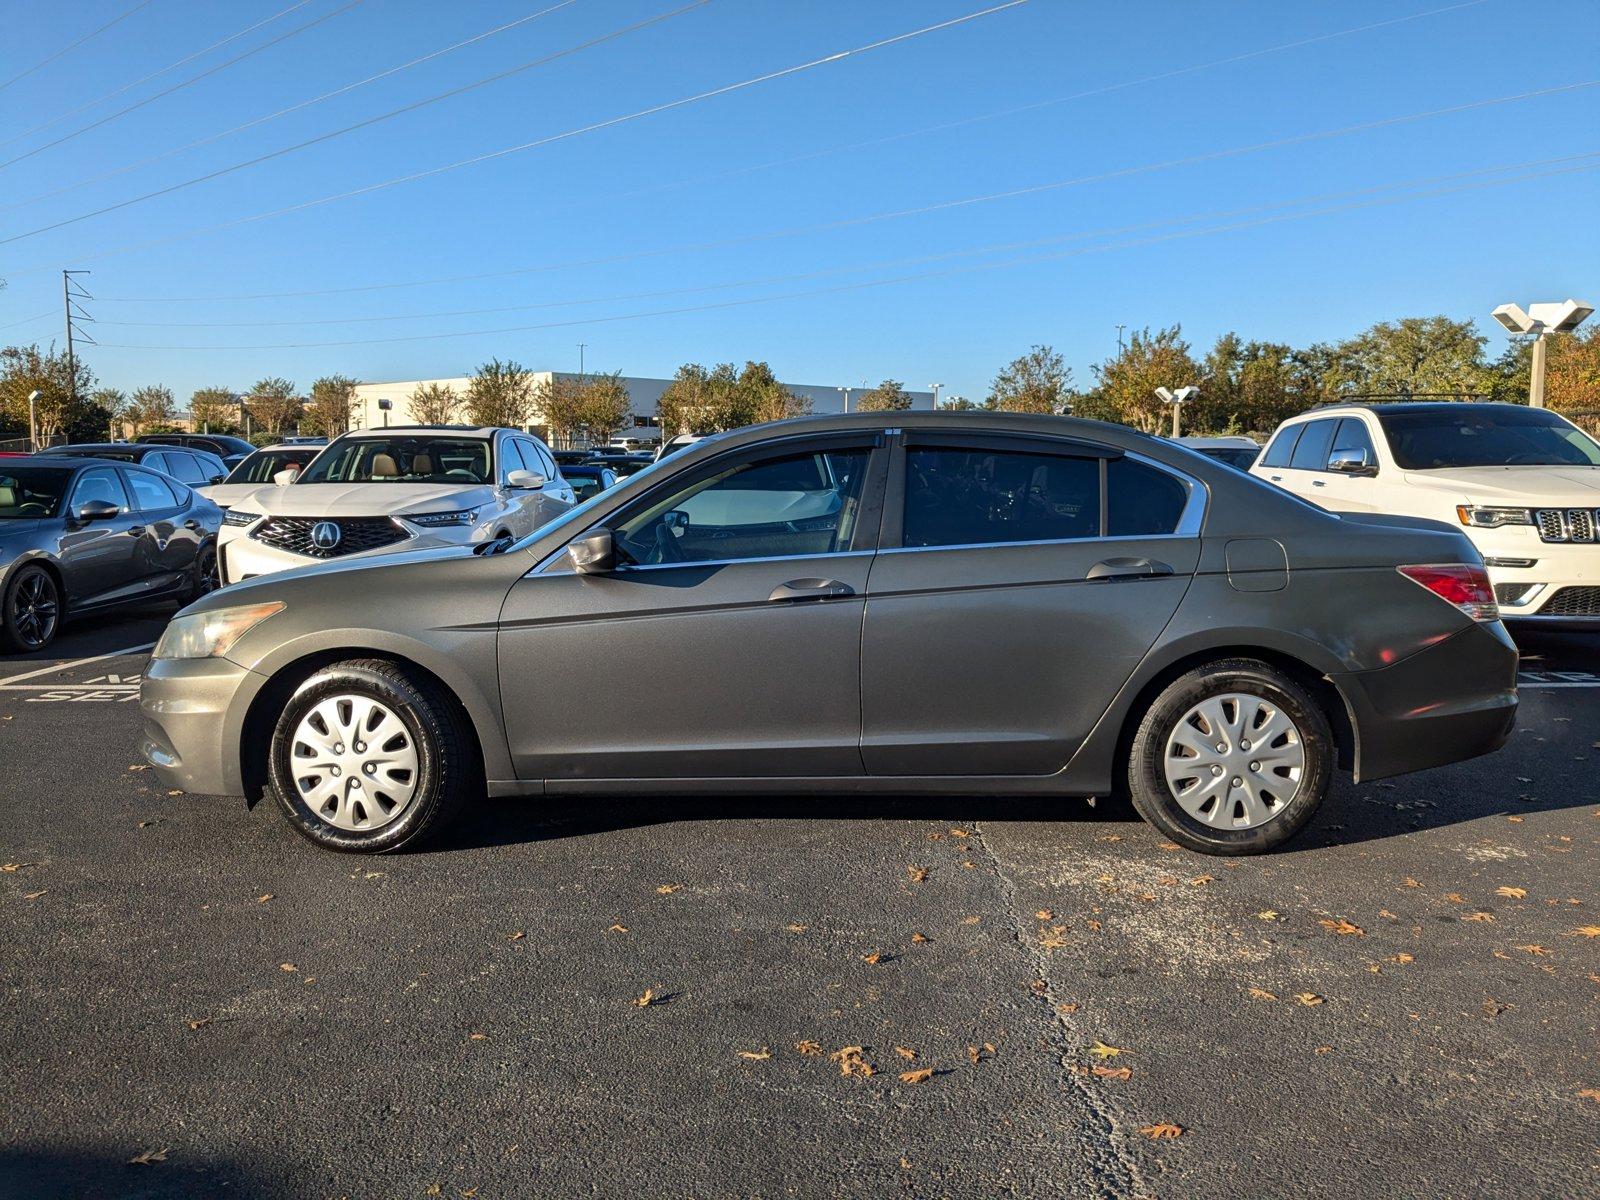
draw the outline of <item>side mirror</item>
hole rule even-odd
[[[84,523],[113,519],[120,514],[121,510],[116,504],[105,500],[89,500],[77,506],[73,513],[73,517],[77,522]]]
[[[275,473],[273,477],[274,484],[281,487],[288,486],[294,483],[300,475],[300,470],[296,467],[291,467]]]
[[[567,552],[574,570],[580,574],[601,574],[613,570],[615,565],[615,554],[612,531],[603,529],[592,532],[568,544]]]
[[[506,478],[507,487],[517,490],[536,490],[542,488],[548,480],[542,473],[523,469],[509,472]]]
[[[1376,474],[1376,467],[1368,463],[1368,451],[1362,448],[1337,451],[1329,460],[1327,469],[1333,472],[1355,476],[1368,476]]]
[[[209,485],[217,485],[225,482],[227,475],[212,475],[209,480]]]

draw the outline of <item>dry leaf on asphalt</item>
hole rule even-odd
[[[1125,1081],[1131,1078],[1132,1070],[1128,1067],[1113,1068],[1097,1064],[1091,1067],[1091,1071],[1094,1076]]]
[[[952,837],[958,838],[966,838],[970,836],[969,832],[960,828],[952,828],[948,831]]]
[[[680,889],[681,884],[665,884],[657,887],[656,890],[659,894],[670,894],[675,892]]]
[[[1214,876],[1208,874],[1205,874],[1192,878],[1188,881],[1189,885],[1194,887],[1203,886],[1214,881]]]
[[[1277,998],[1275,994],[1256,986],[1251,986],[1248,990],[1248,994],[1254,999],[1262,1001],[1275,1001]]]
[[[986,1043],[981,1047],[969,1045],[967,1049],[967,1055],[971,1063],[975,1065],[994,1056],[995,1048],[992,1043]]]
[[[1342,917],[1336,920],[1326,919],[1318,921],[1321,926],[1337,934],[1349,936],[1365,936],[1365,931]]]
[[[841,1075],[848,1077],[868,1077],[875,1073],[874,1067],[863,1058],[863,1046],[847,1046],[829,1055],[829,1060],[837,1064],[840,1068]]]
[[[629,928],[619,923],[615,923],[608,928],[607,932],[614,933],[621,933],[625,934],[629,932]]]
[[[199,1018],[190,1020],[187,1023],[188,1028],[192,1031],[198,1030],[211,1022],[213,1018]]]
[[[916,1050],[906,1047],[897,1045],[893,1048],[897,1054],[908,1061],[916,1059],[917,1055]]]
[[[525,931],[515,931],[506,935],[506,940],[511,941],[515,941],[522,940],[525,936]]]
[[[665,997],[654,995],[653,989],[646,989],[644,993],[639,997],[632,1001],[633,1004],[640,1007],[647,1007],[664,1002]]]
[[[280,963],[280,970],[286,973],[293,973],[299,971],[295,964],[288,962]]]
[[[913,932],[910,940],[914,943],[920,944],[928,942],[930,939],[924,934],[920,932]]]
[[[1581,936],[1585,938],[1591,938],[1600,937],[1600,925],[1589,925],[1582,926],[1570,932],[1567,936]]]
[[[127,1160],[129,1165],[150,1165],[157,1162],[162,1162],[166,1160],[169,1148],[164,1147],[156,1150],[145,1150]]]
[[[861,956],[863,961],[874,965],[880,962],[882,956],[880,951],[874,950],[872,953]]]
[[[1541,945],[1534,944],[1516,946],[1515,948],[1536,956],[1546,956],[1552,952]]]
[[[1055,1005],[1055,1010],[1058,1014],[1065,1015],[1069,1015],[1075,1013],[1079,1010],[1079,1004],[1070,1002]]]
[[[40,890],[24,894],[22,898],[26,901],[33,901],[47,893],[49,889],[40,889]]]
[[[469,1034],[469,1040],[478,1041],[487,1040],[487,1035],[482,1032],[473,1032]]]
[[[1483,923],[1492,923],[1496,920],[1492,914],[1484,911],[1478,911],[1466,915],[1461,918],[1463,921]]]
[[[1041,947],[1047,949],[1059,949],[1066,948],[1068,944],[1066,936],[1066,926],[1051,926],[1048,930],[1041,929],[1039,935],[1039,942]]]
[[[931,1079],[934,1074],[933,1068],[923,1068],[902,1072],[899,1076],[900,1081],[907,1084],[915,1085],[923,1083]]]
[[[907,872],[912,882],[921,882],[926,879],[928,872],[928,868],[914,865],[907,866]]]
[[[786,927],[789,932],[796,933],[801,933],[807,931],[808,925],[797,923],[791,923]]]
[[[1503,897],[1519,899],[1525,898],[1527,894],[1526,890],[1518,887],[1503,886],[1496,889],[1496,895]]]
[[[1258,919],[1269,921],[1274,921],[1279,919],[1280,915],[1277,911],[1268,909],[1257,913]]]
[[[1414,961],[1414,956],[1406,952],[1402,952],[1390,957],[1389,961],[1401,964],[1410,963]]]
[[[34,862],[7,862],[0,866],[0,871],[7,873],[14,873],[23,868],[39,865]]]
[[[767,1060],[772,1057],[768,1047],[763,1047],[761,1051],[757,1052],[747,1051],[738,1051],[737,1054],[740,1058],[753,1061]]]
[[[1036,912],[1036,919],[1040,921],[1050,921],[1053,917],[1053,912],[1049,909],[1041,909]]]
[[[257,904],[263,904],[275,899],[275,895],[271,893],[265,893],[257,897]]]
[[[1311,992],[1297,993],[1295,999],[1301,1004],[1305,1006],[1314,1006],[1324,1004],[1324,997]]]
[[[1131,1051],[1108,1045],[1097,1039],[1092,1046],[1088,1048],[1088,1052],[1102,1059],[1108,1059]]]
[[[1577,1095],[1580,1098],[1589,1098],[1600,1104],[1600,1088],[1587,1088],[1578,1090]]]
[[[1163,1122],[1140,1128],[1139,1133],[1152,1139],[1171,1139],[1180,1137],[1185,1131],[1182,1127],[1171,1123]]]
[[[822,1053],[822,1048],[820,1044],[811,1040],[803,1040],[795,1043],[795,1050],[802,1055],[809,1056],[820,1056]]]

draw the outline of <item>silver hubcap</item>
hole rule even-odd
[[[418,756],[413,738],[401,719],[383,703],[360,694],[338,694],[319,701],[299,722],[292,738],[291,765],[295,786],[302,800],[322,819],[342,830],[368,832],[390,825],[404,813],[417,794]]]
[[[1200,701],[1179,720],[1168,740],[1164,760],[1166,781],[1175,799],[1189,816],[1216,829],[1243,829],[1257,827],[1275,818],[1296,795],[1305,769],[1305,748],[1298,728],[1280,708],[1259,696],[1230,692]]]

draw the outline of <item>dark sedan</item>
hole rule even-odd
[[[1214,854],[1254,853],[1282,844],[1310,821],[1341,765],[1363,781],[1458,761],[1502,746],[1515,723],[1517,654],[1500,621],[1481,557],[1459,529],[1411,518],[1336,515],[1169,442],[1114,425],[1049,416],[893,412],[783,421],[707,438],[558,517],[519,542],[388,555],[267,576],[206,598],[170,623],[143,678],[144,754],[168,785],[199,793],[254,794],[268,786],[297,830],[326,848],[379,852],[422,841],[484,784],[493,796],[788,793],[1102,796],[1121,792],[1171,840]],[[554,682],[590,675],[600,659],[651,664],[621,688],[574,690]]]
[[[578,501],[582,502],[614,486],[620,477],[607,466],[593,462],[573,464],[560,464],[561,476],[572,488]]]
[[[222,483],[229,473],[229,467],[217,455],[203,449],[144,443],[111,442],[107,443],[83,443],[60,447],[48,452],[53,455],[75,457],[92,457],[142,465],[161,472],[192,488]]]
[[[94,458],[43,455],[0,462],[0,648],[12,652],[32,652],[48,647],[66,616],[128,604],[199,597],[215,585],[216,537],[221,521],[221,510],[176,481],[138,465],[108,462]]]
[[[245,439],[230,435],[177,433],[173,434],[145,434],[135,439],[138,443],[145,444],[176,446],[202,451],[218,456],[231,471],[257,448]]]

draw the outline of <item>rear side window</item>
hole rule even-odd
[[[1340,421],[1333,441],[1330,458],[1339,454],[1365,451],[1367,465],[1375,465],[1377,461],[1373,444],[1364,422],[1357,418],[1345,418]]]
[[[148,471],[138,470],[128,470],[126,476],[132,491],[134,506],[139,511],[149,512],[175,508],[179,505],[178,493],[163,478]]]
[[[207,477],[201,466],[200,460],[191,454],[177,451],[167,451],[164,455],[168,465],[168,471],[173,477],[186,484],[197,485],[207,483]]]
[[[1297,441],[1305,427],[1304,423],[1283,428],[1279,431],[1260,460],[1260,465],[1268,467],[1288,467]]]
[[[1308,422],[1294,450],[1288,465],[1294,469],[1325,471],[1331,447],[1336,421],[1329,419]]]
[[[1107,535],[1127,537],[1170,534],[1176,531],[1188,499],[1187,489],[1180,481],[1168,473],[1135,461],[1124,458],[1107,461]]]
[[[902,543],[908,547],[953,546],[1097,537],[1100,532],[1100,460],[1014,452],[936,448],[910,449],[907,453]]]

